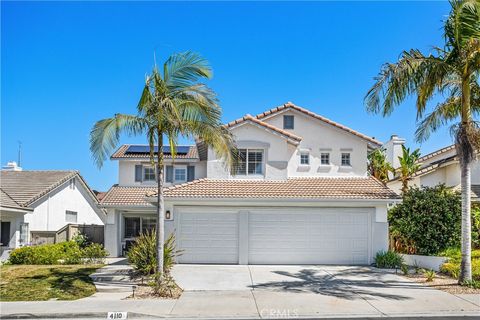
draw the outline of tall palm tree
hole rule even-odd
[[[212,78],[212,71],[207,61],[196,53],[186,52],[171,55],[163,66],[163,74],[159,71],[156,65],[153,69],[152,74],[146,78],[146,82],[137,107],[137,115],[115,114],[113,118],[104,119],[95,123],[90,135],[90,148],[96,164],[100,167],[110,154],[113,148],[117,146],[121,133],[132,135],[144,135],[148,141],[151,164],[156,168],[157,182],[157,205],[156,209],[157,217],[157,271],[160,282],[163,275],[164,219],[164,197],[163,193],[164,173],[164,140],[168,141],[172,157],[174,157],[178,138],[182,136],[189,138],[199,138],[205,144],[213,149],[229,168],[233,168],[236,160],[236,150],[232,136],[228,130],[221,125],[221,109],[218,103],[215,93],[199,80]],[[154,149],[158,146],[157,153]]]
[[[402,183],[402,193],[405,194],[408,190],[408,183],[411,179],[414,174],[420,169],[421,165],[418,161],[420,157],[420,151],[421,150],[417,149],[411,152],[410,149],[402,145],[402,156],[398,157],[400,165],[396,173]]]
[[[412,94],[416,95],[416,105],[418,125],[415,138],[420,142],[425,140],[441,126],[454,122],[451,128],[460,162],[461,170],[462,200],[462,261],[459,282],[471,280],[471,255],[470,186],[471,180],[470,166],[480,145],[480,134],[479,125],[474,118],[480,110],[478,77],[480,69],[480,2],[476,0],[451,0],[451,12],[444,24],[444,36],[445,42],[442,48],[435,47],[433,53],[426,55],[416,49],[403,52],[397,62],[385,64],[376,78],[376,82],[366,95],[365,102],[368,111],[386,116],[390,115],[395,107]],[[435,95],[447,98],[435,106],[430,114],[425,115],[427,104]]]
[[[381,181],[385,184],[389,179],[389,173],[394,171],[392,166],[386,159],[385,150],[378,148],[368,154],[368,168],[370,175],[371,175]]]

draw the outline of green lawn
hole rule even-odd
[[[102,265],[8,265],[0,267],[0,301],[34,301],[47,300],[55,298],[61,300],[73,300],[89,296],[95,293],[95,287],[89,275]]]
[[[440,254],[449,258],[449,261],[443,265],[441,271],[446,273],[455,278],[458,278],[460,267],[461,257],[461,253],[460,249],[449,249],[445,251]],[[480,249],[475,249],[477,250],[472,250],[472,278],[476,281],[480,281]]]

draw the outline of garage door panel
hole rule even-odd
[[[370,221],[369,213],[360,210],[340,208],[317,209],[292,211],[295,209],[272,211],[250,211],[249,220],[249,263],[256,264],[368,264]]]
[[[178,248],[184,251],[178,259],[180,263],[238,263],[238,217],[237,213],[231,212],[223,212],[216,209],[205,208],[205,211],[198,212],[198,211],[193,212],[178,210],[177,241]]]

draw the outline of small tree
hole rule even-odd
[[[400,166],[397,170],[398,177],[402,183],[402,195],[408,190],[408,183],[411,179],[414,174],[420,169],[421,165],[418,161],[420,157],[420,151],[421,150],[417,149],[410,153],[410,148],[406,148],[406,147],[402,145],[402,156],[398,158],[400,162]]]
[[[421,188],[413,187],[408,189],[403,195],[403,201],[389,211],[390,232],[399,236],[404,241],[408,242],[404,247],[413,247],[413,251],[419,254],[436,254],[452,246],[460,246],[461,202],[460,194],[449,189],[442,185],[434,187],[425,187]]]
[[[376,149],[368,154],[368,168],[370,175],[385,183],[389,180],[389,173],[394,171],[392,165],[386,160],[385,151],[384,149]]]

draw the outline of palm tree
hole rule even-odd
[[[389,173],[394,171],[392,166],[386,159],[385,150],[381,149],[376,149],[368,154],[368,168],[370,175],[376,178],[381,181],[385,184],[389,179]]]
[[[164,197],[163,193],[164,173],[164,140],[169,141],[171,156],[175,157],[176,144],[180,135],[189,138],[198,138],[207,146],[211,147],[229,168],[233,168],[236,160],[236,150],[232,136],[228,130],[221,125],[221,109],[218,103],[215,93],[199,80],[212,78],[212,71],[207,61],[197,54],[190,52],[172,54],[163,66],[163,75],[155,65],[152,74],[146,78],[146,82],[137,107],[137,115],[115,114],[113,118],[104,119],[95,123],[90,135],[90,148],[95,162],[100,167],[118,144],[121,132],[131,135],[145,135],[149,145],[150,161],[156,169],[157,181],[157,205],[156,209],[157,217],[157,274],[160,282],[163,276],[164,220]],[[154,152],[157,144],[158,151]]]
[[[451,131],[454,137],[461,168],[462,202],[462,259],[459,283],[471,280],[471,265],[470,176],[470,166],[480,145],[480,132],[478,123],[473,118],[480,110],[480,100],[478,78],[480,67],[480,2],[476,0],[451,0],[451,12],[444,24],[444,35],[445,43],[443,48],[435,47],[432,54],[426,55],[416,49],[403,52],[397,62],[385,64],[376,78],[376,82],[366,95],[365,102],[368,111],[386,116],[390,115],[395,107],[411,95],[416,95],[416,105],[418,124],[416,139],[421,142],[427,139],[430,134],[442,126],[452,122]],[[430,114],[425,115],[427,104],[435,95],[447,98],[435,106]]]
[[[412,152],[411,153],[410,149],[402,145],[402,156],[398,158],[401,166],[397,170],[397,174],[399,178],[402,183],[402,194],[405,194],[408,190],[408,181],[410,181],[412,176],[420,169],[422,163],[418,163],[418,159],[420,158],[420,151],[421,150],[417,149]]]

